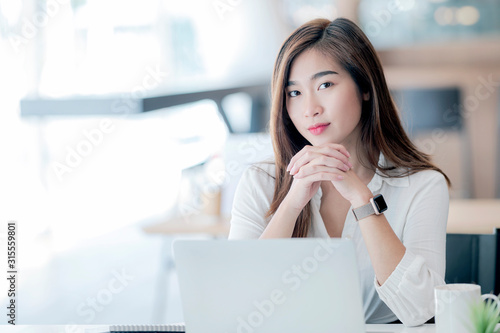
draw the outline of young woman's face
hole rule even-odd
[[[360,122],[362,102],[363,98],[368,99],[368,93],[361,96],[355,83],[349,73],[342,68],[337,62],[315,50],[311,49],[303,52],[292,63],[290,72],[289,81],[286,88],[286,105],[289,116],[300,134],[306,138],[311,144],[315,146],[327,143],[338,143],[349,147],[356,142],[360,134]]]

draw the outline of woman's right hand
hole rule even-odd
[[[291,175],[304,174],[308,175],[300,178],[294,178],[290,189],[285,199],[288,203],[289,207],[300,212],[303,208],[317,192],[320,186],[322,181],[331,181],[343,179],[344,172],[349,170],[352,166],[348,159],[350,155],[342,145],[332,143],[319,146],[306,146],[293,157],[287,169]]]

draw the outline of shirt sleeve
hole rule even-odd
[[[375,278],[374,283],[379,296],[401,321],[405,326],[415,326],[423,324],[434,315],[434,287],[444,284],[446,239],[446,228],[449,206],[449,196],[448,187],[443,175],[435,171],[423,171],[421,176],[413,180],[421,184],[411,201],[401,241],[406,248],[406,252],[396,268],[381,287]]]
[[[231,223],[229,239],[258,239],[264,231],[270,218],[264,218],[271,204],[274,193],[274,177],[270,174],[275,165],[268,165],[262,168],[258,166],[251,166],[244,172],[239,182],[235,192],[231,214]]]

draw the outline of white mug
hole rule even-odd
[[[498,298],[494,295],[487,294],[481,296],[480,286],[473,284],[448,284],[435,287],[435,298],[436,312],[435,316],[436,328],[436,333],[469,333],[474,332],[472,317],[472,306],[482,299],[489,298],[493,298],[498,304]]]

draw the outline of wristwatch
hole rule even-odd
[[[379,215],[386,211],[388,207],[382,195],[380,193],[374,197],[370,199],[370,203],[357,208],[351,209],[357,221],[367,217],[374,214]]]

